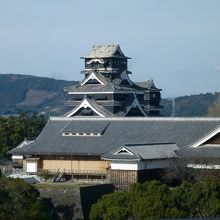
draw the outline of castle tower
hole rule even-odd
[[[65,88],[65,90],[68,94],[68,100],[66,103],[69,107],[70,111],[66,113],[65,117],[84,116],[115,117],[136,116],[140,116],[144,117],[149,116],[160,116],[160,99],[161,101],[160,90],[154,84],[153,80],[150,80],[144,83],[135,83],[130,80],[129,75],[131,72],[127,70],[127,65],[129,57],[125,56],[118,45],[96,45],[92,50],[88,56],[82,58],[85,62],[85,68],[81,73],[85,76],[82,81],[75,85]]]

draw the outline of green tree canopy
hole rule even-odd
[[[192,182],[184,181],[181,185],[174,188],[170,188],[164,184],[163,184],[158,181],[148,181],[142,184],[139,183],[133,184],[127,192],[119,192],[103,196],[96,204],[91,207],[90,218],[93,220],[98,220],[105,219],[103,220],[124,219],[128,218],[135,219],[149,219],[172,218],[180,218],[196,217],[200,218],[207,217],[220,217],[220,180],[215,178],[208,178],[201,182]]]
[[[39,199],[39,193],[33,186],[28,184],[20,179],[12,179],[1,176],[0,179],[0,220],[12,219],[17,220],[28,220],[32,219],[33,220],[37,220],[41,219],[42,220],[57,219],[54,209],[53,205],[50,200],[46,199]]]
[[[32,115],[28,115],[27,113],[23,112],[21,112],[18,117],[11,116],[7,118],[0,117],[0,158],[6,155],[8,150],[9,150],[15,147],[22,141],[26,138],[28,139],[32,139],[37,137],[45,125],[46,121],[44,117],[41,115],[37,115],[37,113],[33,113]]]
[[[122,220],[126,219],[129,215],[128,202],[129,202],[128,195],[126,192],[115,192],[117,193],[113,193],[106,195],[104,195],[100,201],[96,204],[94,204],[90,214],[90,218],[93,220],[93,219],[97,219],[112,220],[110,219],[118,220]]]

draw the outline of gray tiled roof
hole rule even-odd
[[[122,80],[120,79],[115,79],[115,80],[111,82],[106,79],[105,82],[107,83],[106,85],[96,84],[95,85],[91,84],[85,84],[81,86],[80,84],[76,84],[72,86],[66,87],[64,89],[65,91],[72,92],[89,92],[87,93],[94,92],[121,92],[119,91],[128,92],[134,92],[145,91],[146,89],[135,84],[131,85],[120,85],[120,84]]]
[[[89,54],[89,55],[84,58],[103,58],[114,57],[125,58],[125,57],[120,48],[119,45],[115,44],[111,44],[113,45],[97,45],[93,46],[92,50]]]
[[[87,121],[70,121],[62,130],[62,132],[75,132],[79,133],[80,132],[84,133],[89,132],[95,132],[102,133],[108,125],[109,123],[105,121],[99,122],[101,123],[96,123],[96,121],[94,121],[90,122],[90,126],[87,126]]]
[[[135,91],[156,90],[160,91],[160,89],[156,88],[154,84],[153,80],[149,80],[145,82],[137,82],[130,85],[121,84],[124,79],[120,77],[113,79],[112,81],[108,78],[104,76],[99,72],[95,70],[86,71],[88,72],[86,73],[90,75],[90,74],[94,73],[99,80],[106,84],[104,85],[100,85],[94,84],[96,85],[90,84],[86,84],[82,85],[87,79],[87,77],[85,78],[79,83],[72,86],[66,87],[64,89],[65,91],[78,92],[104,92],[123,91]]]
[[[162,89],[158,89],[155,85],[153,81],[154,80],[146,80],[148,81],[140,82],[135,82],[136,85],[145,89],[152,90],[160,90]]]
[[[66,91],[73,92],[89,92],[87,93],[94,92],[121,92],[119,91],[126,92],[132,92],[141,91],[131,86],[121,86],[111,83],[110,83],[106,85],[102,85],[84,84],[83,86],[75,85],[68,88],[65,88]]]
[[[124,146],[133,153],[140,156],[143,159],[154,159],[169,158],[173,158],[177,157],[177,156],[174,151],[179,149],[179,148],[176,144],[172,143],[161,143],[157,144],[152,144],[142,145],[138,145]]]
[[[220,158],[220,145],[212,144],[206,144],[208,145],[204,145],[197,147],[192,148],[194,147],[179,149],[181,150],[177,151],[177,155],[181,157],[188,158],[206,158],[204,159],[211,158]]]
[[[154,143],[156,144],[141,144],[125,145],[124,148],[131,152],[134,155],[124,154],[114,154],[118,151],[113,151],[112,153],[105,155],[102,156],[102,158],[113,160],[133,160],[135,159],[140,160],[157,159],[172,158],[176,158],[177,156],[175,152],[175,150],[178,150],[179,148],[176,144],[172,143],[158,143],[160,144]]]
[[[69,118],[55,117],[50,119],[40,135],[35,141],[19,149],[15,149],[15,153],[20,154],[49,154],[78,155],[76,154],[85,155],[99,155],[106,154],[126,144],[142,144],[165,143],[175,143],[180,147],[185,147],[192,144],[211,132],[220,125],[220,118],[213,119],[205,118],[151,118],[141,117],[137,118],[135,117],[127,118],[81,118],[77,117]],[[104,122],[109,124],[102,135],[100,137],[82,136],[62,136],[62,131],[71,121],[72,126],[76,125],[91,131],[94,126],[94,122],[98,126]]]
[[[137,161],[141,160],[141,157],[139,155],[133,154],[135,155],[123,154],[119,155],[109,154],[105,154],[101,156],[102,159],[107,160],[113,160],[128,161]]]
[[[114,86],[113,88],[110,84],[104,85],[100,85],[86,84],[82,86],[81,87],[78,83],[77,85],[74,85],[70,87],[66,87],[65,90],[65,91],[78,92],[113,92],[114,90]]]
[[[8,152],[9,153],[13,152],[14,151],[18,150],[26,145],[27,145],[34,142],[34,140],[30,140],[24,139],[22,142],[13,149]]]

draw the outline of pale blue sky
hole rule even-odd
[[[20,0],[0,0],[0,73],[9,73],[28,74],[72,80],[80,80],[82,76],[79,71],[83,68],[83,62],[79,58],[89,53],[94,44],[107,44],[118,43],[125,54],[133,58],[129,63],[129,68],[134,74],[130,77],[135,81],[141,81],[153,78],[157,86],[163,89],[162,93],[163,97],[168,97],[209,92],[220,91],[220,0],[120,0],[113,0],[109,1],[99,0]]]

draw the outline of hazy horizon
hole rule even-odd
[[[0,73],[10,73],[43,76],[66,80],[82,80],[80,72],[83,68],[83,61],[79,58],[89,53],[94,44],[110,44],[115,43],[119,44],[124,54],[132,58],[129,62],[129,70],[133,72],[130,78],[134,81],[143,81],[153,78],[157,87],[162,88],[162,97],[171,97],[220,91],[220,17],[220,1],[216,0],[209,1],[205,0],[143,0],[137,1],[114,0],[107,2],[99,0],[89,1],[69,0],[63,1],[51,0],[45,1],[12,0],[8,1],[0,1]]]

